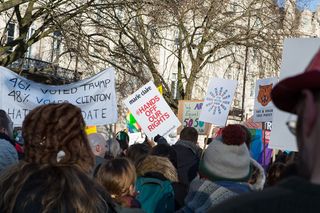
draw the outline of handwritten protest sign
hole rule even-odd
[[[172,111],[153,83],[154,82],[149,82],[127,98],[123,101],[140,125],[142,129],[149,138],[154,137],[158,134],[162,136],[166,136],[168,134],[173,130],[177,129],[181,125],[178,119]]]
[[[0,108],[6,111],[13,121],[15,126],[21,126],[25,116],[34,108],[39,105],[53,103],[69,102],[81,108],[83,116],[87,125],[103,125],[117,122],[117,109],[115,89],[115,84],[114,69],[111,68],[99,73],[91,78],[74,83],[60,86],[47,85],[34,82],[26,79],[3,67],[0,67],[0,91],[1,89]]]
[[[210,81],[208,88],[207,94],[202,109],[199,120],[204,122],[211,123],[217,126],[225,126],[230,108],[233,98],[237,84],[237,81],[233,80],[228,80],[215,78]]]
[[[209,125],[203,122],[204,121],[199,121],[200,113],[202,109],[203,104],[203,100],[181,100],[179,101],[178,110],[178,117],[184,128],[185,127],[193,127],[197,130],[199,134],[207,134],[207,133],[209,129]],[[179,133],[182,129],[182,127],[181,126],[178,130]]]
[[[254,112],[253,121],[256,122],[265,122],[272,121],[273,115],[274,106],[271,100],[271,92],[273,87],[276,83],[277,82],[277,78],[267,78],[265,79],[261,79],[256,81],[255,99]]]

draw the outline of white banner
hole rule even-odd
[[[117,121],[117,109],[115,87],[114,69],[110,68],[90,78],[74,83],[58,86],[47,85],[34,82],[20,76],[6,68],[0,66],[0,87],[1,91],[0,104],[1,109],[5,110],[12,119],[15,126],[21,126],[25,116],[27,115],[29,111],[39,105],[53,103],[69,102],[81,108],[83,116],[87,125],[102,125],[114,123]]]
[[[124,100],[125,104],[133,115],[143,130],[149,138],[154,138],[158,134],[162,136],[166,136],[172,131],[176,129],[181,125],[178,119],[172,111],[171,109],[159,92],[155,85],[151,81],[145,85]]]
[[[277,78],[268,78],[264,79],[260,79],[256,81],[255,96],[254,112],[253,121],[256,122],[265,122],[272,121],[273,115],[274,106],[272,101],[271,98],[271,93],[272,89],[275,85],[277,82]]]
[[[229,80],[215,78],[210,81],[208,88],[207,93],[202,109],[199,120],[205,122],[214,124],[214,125],[222,127],[226,125],[226,123],[233,98],[237,84],[237,81],[233,80]]]
[[[310,62],[313,57],[319,49],[320,45],[320,38],[291,38],[289,39],[285,39],[284,44],[281,67],[280,77],[280,81],[285,78],[302,73]],[[295,118],[289,113],[280,110],[275,107],[274,114],[274,118],[272,124],[272,128],[270,141],[269,146],[271,148],[283,150],[298,151],[298,148],[296,142],[296,138],[288,129],[286,122]]]

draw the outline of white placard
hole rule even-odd
[[[233,80],[228,80],[215,78],[210,81],[207,92],[206,97],[202,109],[199,120],[204,122],[211,123],[217,126],[221,127],[225,126],[228,116],[230,108],[234,95],[237,84],[237,81]]]
[[[280,76],[280,81],[285,78],[302,73],[310,62],[313,57],[319,49],[320,45],[320,39],[316,38],[291,38],[289,39],[285,39],[282,60]],[[269,146],[271,148],[283,150],[296,151],[298,150],[296,142],[296,137],[291,133],[289,131],[286,124],[290,116],[291,119],[290,113],[285,112],[275,108],[274,113],[273,119],[271,136]]]
[[[34,82],[20,76],[6,68],[0,66],[0,87],[1,91],[0,104],[1,109],[6,111],[13,121],[15,126],[21,126],[25,116],[35,107],[43,104],[69,102],[81,108],[83,116],[87,125],[103,125],[117,122],[117,109],[115,87],[114,69],[112,68],[105,70],[90,78],[74,83],[57,86],[42,84]]]
[[[254,112],[253,121],[256,122],[267,122],[272,121],[273,115],[274,106],[272,101],[271,98],[271,93],[272,89],[275,85],[277,82],[277,78],[268,78],[264,79],[260,79],[256,81],[255,96]]]
[[[158,134],[162,136],[166,136],[168,134],[172,131],[176,129],[181,125],[178,119],[152,82],[150,81],[131,95],[124,100],[125,104],[131,112],[145,133],[149,138],[154,138]]]

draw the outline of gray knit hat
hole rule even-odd
[[[223,180],[246,181],[250,178],[250,154],[245,144],[237,145],[228,145],[222,142],[221,138],[212,142],[205,151],[203,158],[200,162],[199,172],[202,176],[207,178],[212,181]]]

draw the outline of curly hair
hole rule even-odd
[[[26,117],[23,123],[22,130],[22,134],[25,141],[25,161],[30,163],[58,165],[77,165],[86,172],[90,172],[94,164],[94,156],[91,150],[85,131],[85,123],[79,108],[69,103],[64,103],[60,104],[51,104],[39,106],[30,112]],[[61,151],[65,152],[63,157],[59,162],[57,159],[57,154]]]
[[[36,108],[29,113],[24,120],[22,129],[25,142],[25,159],[15,166],[0,176],[0,211],[6,213],[10,213],[15,209],[26,211],[37,208],[42,212],[75,212],[79,213],[94,212],[105,212],[108,208],[108,197],[88,175],[94,163],[94,159],[84,130],[85,124],[79,108],[69,103],[63,103],[61,104],[53,104],[43,105]],[[59,162],[58,155],[62,150],[65,154]]]

